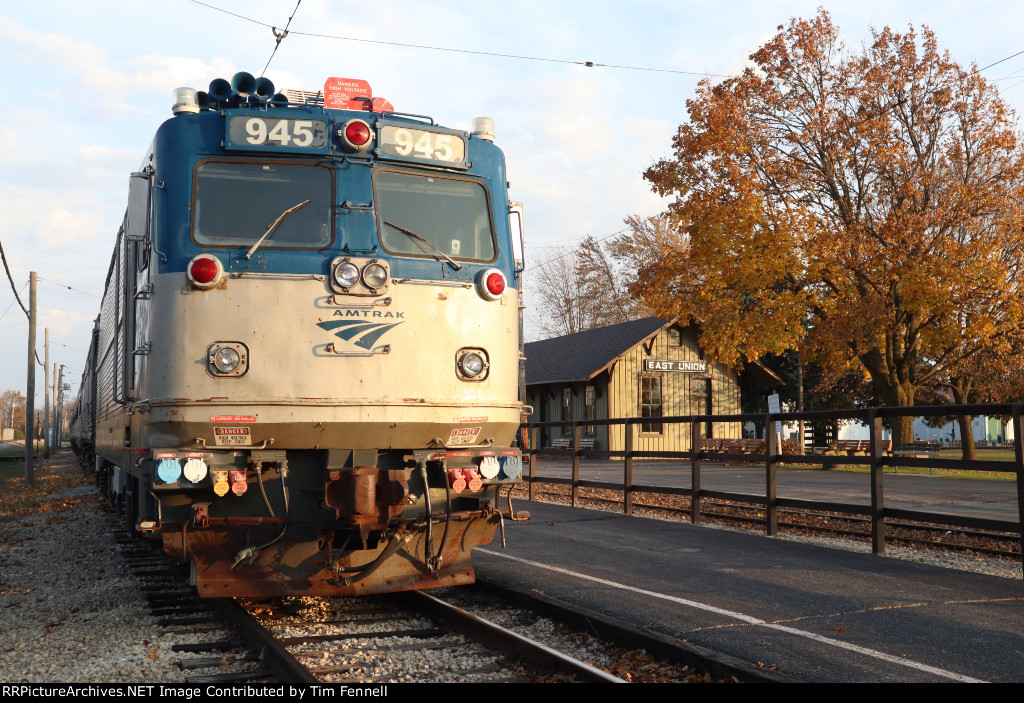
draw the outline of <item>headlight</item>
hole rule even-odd
[[[457,355],[457,373],[462,380],[471,381],[481,381],[486,378],[489,365],[487,354],[483,349],[464,348],[460,350]]]
[[[337,283],[341,286],[347,288],[357,285],[359,280],[359,271],[357,267],[350,262],[344,262],[336,267],[334,271],[334,276]]]
[[[249,355],[247,346],[240,342],[221,341],[212,343],[207,349],[207,372],[216,378],[236,378],[245,375],[248,370]]]
[[[387,282],[388,275],[385,267],[378,263],[370,263],[363,269],[362,278],[365,285],[370,288],[375,289],[383,287]]]
[[[222,373],[229,373],[235,370],[238,366],[240,362],[240,356],[236,350],[229,347],[218,349],[213,356],[213,365]]]
[[[462,357],[460,361],[460,367],[464,374],[471,377],[476,377],[484,370],[484,360],[478,353],[471,353]]]

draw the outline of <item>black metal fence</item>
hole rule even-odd
[[[1024,501],[1024,404],[981,404],[864,409],[832,412],[772,413],[749,415],[705,415],[523,423],[520,429],[528,434],[522,453],[529,457],[526,479],[531,501],[535,498],[535,485],[540,482],[570,485],[572,506],[578,505],[580,487],[622,490],[624,513],[633,514],[634,494],[640,492],[682,495],[690,498],[690,518],[694,525],[702,521],[701,503],[704,499],[726,500],[751,504],[764,509],[767,535],[778,535],[780,508],[827,511],[868,517],[873,553],[886,553],[886,520],[907,520],[936,523],[953,527],[1014,533],[1019,535],[1024,566],[1024,532],[1020,515]],[[886,507],[883,486],[885,468],[897,466],[1010,473],[1016,475],[1017,521],[1008,521]],[[765,496],[706,490],[701,488],[701,466],[705,463],[737,460],[738,455],[691,446],[688,451],[634,450],[636,427],[642,423],[690,423],[690,438],[701,437],[701,423],[752,422],[762,427],[766,450],[764,454],[742,454],[739,461],[763,463]],[[1009,461],[926,458],[886,453],[883,438],[883,419],[888,418],[959,415],[1007,417],[1012,425],[1014,459]],[[780,464],[809,464],[825,465],[862,465],[869,468],[870,501],[869,505],[799,499],[778,495],[777,470]],[[868,427],[869,441],[867,456],[857,456],[782,454],[772,424],[802,422],[859,421]],[[681,459],[690,461],[690,488],[634,484],[632,463],[637,459]],[[625,425],[624,446],[620,451],[588,449],[582,435],[582,427]],[[622,460],[622,482],[580,480],[580,465],[583,458]],[[542,477],[537,474],[542,455],[572,460],[572,478]],[[568,448],[539,447],[538,440],[542,428],[571,428],[572,440]]]

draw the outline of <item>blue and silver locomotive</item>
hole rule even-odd
[[[165,551],[191,563],[192,580],[202,596],[347,595],[471,583],[470,549],[489,542],[511,507],[498,502],[520,479],[523,460],[514,440],[521,415],[521,215],[508,199],[504,156],[494,143],[491,120],[478,117],[471,132],[442,128],[429,118],[395,112],[359,81],[338,81],[343,93],[282,93],[245,73],[211,83],[208,94],[185,88],[175,92],[174,116],[159,128],[141,169],[130,176],[129,203],[112,258],[83,381],[72,438],[122,512],[127,527],[161,540]]]

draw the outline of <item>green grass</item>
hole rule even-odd
[[[17,440],[8,442],[0,442],[0,456],[7,457],[23,457],[25,452],[25,444],[23,440]],[[41,440],[36,441],[36,447],[35,456],[40,456],[43,444]]]
[[[0,463],[0,485],[12,479],[19,478],[24,478],[25,474],[25,468],[24,461],[6,462]]]
[[[1006,482],[1016,481],[1015,473],[967,470],[966,471],[923,467],[895,466],[885,466],[885,473],[892,473],[916,475],[929,475],[942,478],[952,478],[972,480],[984,480]],[[978,449],[976,452],[978,461],[994,461],[1013,462],[1015,457],[1013,449]],[[825,470],[868,473],[870,467],[859,465],[839,465],[823,468],[821,464],[813,465],[798,465],[788,464],[786,468],[798,468],[802,470]],[[958,460],[962,458],[962,451],[958,449],[947,449],[939,452],[936,458]]]
[[[0,462],[0,485],[12,479],[17,479],[24,478],[25,474],[25,461]],[[25,446],[23,440],[18,440],[11,442],[4,442],[0,443],[0,456],[5,457],[13,457],[24,458]],[[43,446],[41,441],[36,443],[36,450],[35,455],[38,459],[41,455]]]

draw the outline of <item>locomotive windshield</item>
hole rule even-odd
[[[330,245],[334,236],[331,221],[333,188],[331,171],[326,167],[238,162],[204,162],[197,168],[194,207],[193,238],[198,245],[217,247],[251,247],[285,211],[306,200],[311,202],[284,220],[260,245],[260,249],[320,249]]]
[[[478,182],[403,172],[379,171],[375,176],[376,201],[380,220],[381,244],[389,253],[438,258],[438,253],[456,260],[491,261],[495,259],[495,241],[489,210],[486,189]],[[422,240],[408,234],[405,230],[415,232]]]

